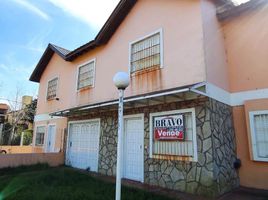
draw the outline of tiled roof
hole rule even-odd
[[[58,46],[52,44],[48,44],[47,48],[46,49],[38,63],[36,67],[32,73],[30,77],[30,80],[35,82],[39,82],[43,72],[45,69],[47,65],[54,53],[56,53],[62,58],[65,60],[66,60],[66,57],[70,51]]]
[[[233,17],[238,16],[245,12],[256,8],[265,5],[263,4],[268,4],[268,0],[251,0],[247,2],[239,5],[239,6],[230,7],[220,10],[219,8],[217,11],[217,15],[218,19],[222,21],[224,20],[231,19]]]
[[[54,44],[51,44],[52,46],[56,48],[59,52],[65,56],[69,53],[71,52],[71,51],[58,46]]]

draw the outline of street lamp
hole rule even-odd
[[[118,134],[117,153],[117,161],[116,180],[116,200],[120,200],[121,198],[121,172],[122,152],[122,140],[124,123],[123,118],[123,106],[124,90],[128,87],[129,83],[129,76],[127,73],[123,72],[117,72],[113,78],[113,81],[116,87],[118,88],[119,92],[119,98],[118,117]]]

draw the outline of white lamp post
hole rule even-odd
[[[123,106],[124,90],[128,87],[129,83],[129,76],[127,73],[123,72],[117,72],[113,78],[113,81],[116,87],[118,88],[119,92],[119,99],[118,118],[118,134],[117,153],[117,162],[116,181],[116,200],[120,200],[121,198],[121,172],[122,152],[122,140],[124,123],[123,118]]]

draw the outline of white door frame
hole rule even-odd
[[[66,149],[65,162],[66,164],[69,157],[68,150],[69,152],[69,148],[70,132],[70,125],[72,124],[76,124],[90,122],[98,122],[99,125],[98,130],[99,128],[99,136],[100,138],[101,129],[100,131],[101,122],[100,118],[93,118],[95,119],[83,120],[76,120],[70,121],[68,122],[67,135]],[[99,152],[100,142],[99,140],[98,150],[97,159],[97,164],[99,161]],[[97,167],[98,169],[98,166]]]
[[[142,133],[143,133],[142,139],[143,137],[142,144],[142,167],[141,165],[142,169],[142,179],[141,181],[143,184],[144,180],[144,115],[142,112],[141,114],[137,114],[129,115],[124,116],[124,122],[123,133],[125,133],[125,121],[126,119],[137,118],[141,118],[142,124],[142,131],[143,129]],[[124,162],[124,158],[123,156],[123,160],[122,165]],[[124,170],[123,166],[122,168],[122,172]],[[125,138],[123,136],[123,142]],[[123,176],[123,173],[122,174]]]
[[[56,123],[51,123],[47,125],[47,130],[45,148],[45,152],[50,153],[55,152],[56,134],[57,136],[57,127]],[[50,132],[49,133],[50,129],[51,126],[55,126],[55,134],[51,136],[54,137],[54,143],[52,144],[51,142],[51,147],[53,144],[53,148],[52,148],[53,150],[52,151],[48,151],[47,147],[48,148],[47,144],[48,146],[48,140]]]

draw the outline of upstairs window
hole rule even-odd
[[[79,66],[78,70],[78,74],[77,89],[79,90],[88,87],[93,87],[94,83],[94,78],[95,64],[95,60],[93,60],[83,65]]]
[[[249,113],[250,119],[251,136],[253,155],[253,159],[257,161],[268,161],[268,111],[253,111]]]
[[[47,95],[47,100],[51,100],[55,98],[56,98],[57,94],[58,78],[55,78],[53,79],[49,81],[48,80]]]
[[[161,67],[162,63],[162,57],[161,36],[161,31],[158,31],[158,32],[146,37],[145,38],[131,44],[130,69],[131,73],[136,72],[142,70],[153,68],[157,68]]]
[[[35,145],[40,146],[44,144],[45,127],[46,126],[40,126],[36,128],[36,132]]]

